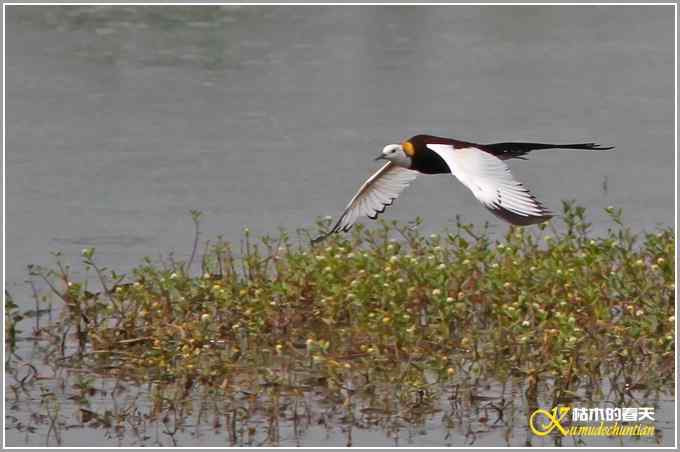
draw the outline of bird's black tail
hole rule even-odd
[[[483,145],[483,149],[501,158],[521,158],[528,153],[534,150],[557,149],[593,150],[605,151],[614,149],[614,147],[604,147],[594,143],[570,144],[555,144],[537,143],[515,142],[503,142]]]

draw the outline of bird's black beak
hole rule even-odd
[[[384,159],[384,155],[382,154],[381,154],[375,158],[374,161],[376,161]]]

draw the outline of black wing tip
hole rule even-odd
[[[379,216],[380,214],[384,213],[387,208],[388,207],[392,205],[393,205],[394,201],[395,198],[391,198],[389,202],[385,203],[383,203],[382,208],[378,210],[376,209],[372,215],[367,215],[367,217],[373,220],[376,220]]]
[[[351,229],[352,225],[346,225],[342,227],[341,226],[342,221],[346,214],[343,214],[329,231],[323,233],[316,237],[311,240],[311,245],[313,246],[323,241],[330,236],[336,233],[341,232],[346,232]]]
[[[311,238],[310,244],[313,246],[323,241],[329,237],[329,236],[338,231],[336,231],[333,230],[323,233],[316,237],[312,239]]]
[[[526,226],[543,223],[551,219],[556,216],[553,212],[541,206],[541,211],[540,215],[521,215],[507,209],[497,204],[494,204],[487,208],[497,217],[515,226]]]
[[[311,245],[313,246],[325,240],[332,235],[341,232],[346,232],[350,230],[351,228],[351,224],[349,227],[339,228],[336,227],[327,232],[321,234],[310,241]]]
[[[555,215],[551,213],[544,213],[543,215],[535,216],[530,216],[524,217],[513,214],[513,221],[507,220],[507,221],[516,226],[527,226],[539,224],[546,222],[551,220]]]
[[[341,232],[346,232],[350,231],[354,224],[350,224],[340,227],[342,216],[336,224],[330,231],[326,232],[311,240],[311,244],[314,245],[324,240],[333,234]],[[379,216],[380,214],[384,213],[387,208],[393,204],[396,198],[391,198],[389,202],[383,204],[381,210],[375,210],[374,214],[366,216],[375,221]]]

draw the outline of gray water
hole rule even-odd
[[[6,8],[6,287],[24,309],[33,306],[26,280],[26,264],[50,264],[50,251],[62,251],[66,261],[77,265],[82,247],[96,247],[100,264],[125,272],[146,256],[190,254],[193,236],[190,209],[204,211],[203,238],[238,240],[245,225],[256,235],[312,226],[317,216],[336,215],[377,165],[372,160],[383,146],[422,132],[484,143],[498,141],[595,142],[616,146],[616,152],[543,151],[511,164],[514,174],[550,207],[559,211],[562,199],[574,199],[587,209],[596,233],[610,225],[602,211],[609,205],[623,208],[625,221],[637,231],[674,223],[674,15],[672,6],[597,6],[257,7],[11,6]],[[451,176],[420,177],[384,216],[388,219],[410,220],[421,215],[428,230],[438,231],[455,223],[456,214],[473,223],[490,221],[498,232],[506,230]],[[372,433],[366,443],[391,445],[385,437]]]

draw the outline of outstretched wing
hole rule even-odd
[[[410,170],[388,162],[383,166],[366,181],[351,200],[333,228],[328,232],[314,239],[312,243],[319,242],[329,235],[341,231],[346,232],[351,228],[359,217],[364,216],[374,219],[390,205],[418,174],[416,171]]]
[[[514,225],[527,225],[541,223],[551,218],[553,214],[547,209],[520,183],[514,179],[505,163],[499,158],[477,147],[457,148],[444,144],[428,144],[427,147],[438,154],[446,162],[454,176],[462,183],[471,190],[474,196],[488,209],[498,217]]]
[[[524,159],[524,155],[534,150],[557,149],[586,150],[599,151],[605,151],[614,149],[614,147],[604,147],[594,143],[570,144],[552,144],[540,143],[518,142],[504,142],[482,145],[479,146],[484,150],[504,160],[512,158],[517,158]]]

